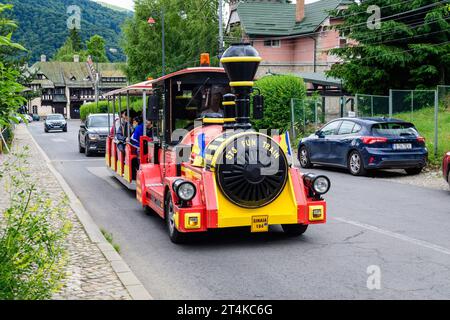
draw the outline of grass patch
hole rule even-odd
[[[116,251],[117,252],[120,254],[120,246],[116,243],[114,241],[112,233],[110,233],[103,229],[101,229],[101,231],[106,240],[111,244]]]
[[[446,108],[440,108],[438,116],[438,154],[436,159],[434,152],[434,135],[435,137],[434,128],[434,108],[425,108],[415,111],[412,116],[410,112],[397,114],[393,115],[393,117],[407,121],[411,121],[417,128],[422,136],[426,138],[426,142],[429,153],[429,157],[430,165],[435,166],[439,166],[441,163],[443,155],[450,150],[450,109]]]

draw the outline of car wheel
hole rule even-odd
[[[413,168],[405,169],[406,173],[409,175],[417,175],[421,173],[423,169],[423,167],[418,167],[420,168]]]
[[[79,145],[79,153],[85,153],[85,148],[84,148],[81,146],[80,137],[78,137]]]
[[[310,160],[309,153],[306,147],[304,146],[302,146],[299,151],[298,156],[300,164],[302,168],[312,168],[313,166]]]
[[[46,128],[44,129],[45,133],[48,133],[50,131]]]
[[[285,233],[290,236],[300,236],[304,234],[307,230],[308,229],[308,225],[296,224],[290,225],[282,225],[282,228]]]
[[[87,140],[85,140],[85,146],[84,150],[85,148],[85,153],[86,157],[90,157],[92,153],[91,153],[89,149],[89,145]]]
[[[169,235],[170,239],[173,243],[178,244],[185,243],[187,239],[187,238],[186,234],[181,233],[176,229],[175,222],[175,212],[173,203],[172,198],[170,194],[170,192],[168,192],[166,196],[165,205],[165,217],[167,225]]]
[[[352,175],[357,176],[363,176],[367,174],[367,170],[364,167],[363,159],[358,151],[352,151],[349,156],[348,159],[348,169]]]
[[[447,175],[447,182],[448,180],[449,187],[450,189],[450,170]]]
[[[63,132],[67,132],[68,131],[67,126],[63,129]]]

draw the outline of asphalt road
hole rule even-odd
[[[290,238],[284,235],[279,227],[272,228],[269,234],[251,234],[245,230],[229,230],[211,233],[188,245],[178,246],[171,243],[167,235],[164,222],[156,216],[147,217],[132,193],[126,190],[105,168],[103,156],[87,158],[78,153],[77,138],[79,122],[70,120],[68,133],[44,133],[42,122],[30,124],[29,128],[35,138],[76,193],[99,226],[113,234],[114,240],[120,247],[122,256],[152,295],[157,299],[450,299],[450,192],[421,188],[389,181],[397,173],[382,173],[370,178],[353,177],[340,170],[310,170],[328,175],[332,181],[332,189],[327,196],[329,221],[326,225],[312,226],[301,238]],[[375,283],[372,276],[381,275]]]

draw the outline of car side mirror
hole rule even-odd
[[[320,131],[316,131],[315,136],[316,134],[319,138],[323,138],[324,136],[323,132],[319,130]]]
[[[82,129],[86,129],[86,124],[81,124],[80,127]]]

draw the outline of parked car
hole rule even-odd
[[[67,122],[63,115],[59,114],[52,114],[48,115],[44,123],[44,129],[46,133],[53,130],[62,130],[63,132],[67,132]]]
[[[85,122],[80,127],[78,138],[79,148],[79,153],[84,153],[88,156],[95,152],[100,153],[106,153],[106,140],[109,132],[108,123],[108,114],[92,114],[87,117]],[[109,123],[112,127],[113,123],[113,118],[111,115]]]
[[[33,121],[40,121],[40,116],[38,114],[34,114],[32,115]]]
[[[424,139],[412,123],[394,119],[378,118],[342,118],[330,122],[314,134],[300,141],[298,155],[300,163],[303,168],[309,168],[316,164],[349,168],[349,172],[353,175],[366,175],[368,170],[381,169],[404,169],[409,175],[419,174],[426,165],[428,154]]]
[[[443,171],[443,175],[446,181],[448,182],[450,188],[450,150],[449,153],[448,151],[444,157],[443,162],[443,167],[442,165]]]
[[[33,117],[28,114],[26,114],[25,116],[24,114],[26,121],[27,119],[28,123],[30,123],[34,121]]]

